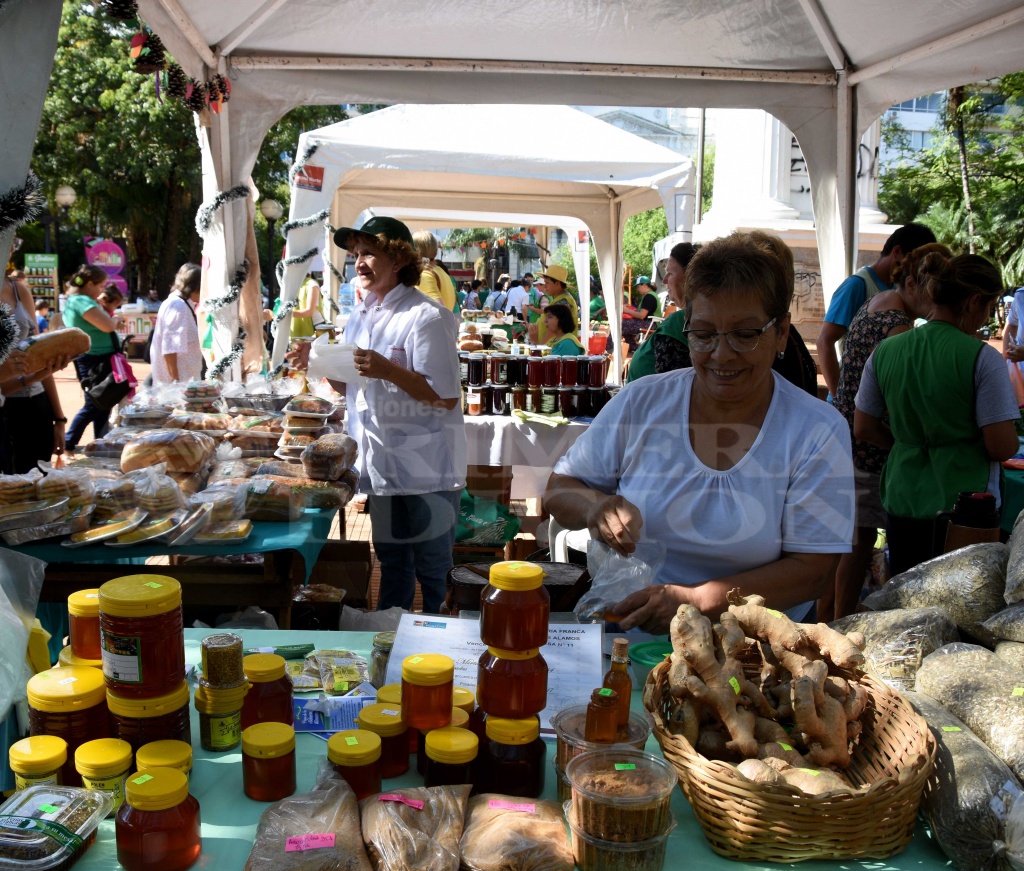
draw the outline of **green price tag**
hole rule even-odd
[[[636,768],[635,764],[627,763],[616,763],[614,766],[616,770],[635,770]]]
[[[781,612],[773,609],[764,609],[772,616],[777,618],[781,618],[785,615]]]
[[[38,810],[43,813],[56,813],[59,809],[58,807],[50,804],[44,804],[39,806]]]
[[[412,664],[418,664],[423,661],[424,658],[421,656],[414,656],[408,661]]]
[[[739,681],[734,677],[729,678],[729,684],[733,689],[735,694],[740,694],[741,688]]]
[[[1011,697],[1019,697],[1024,696],[1024,687],[1016,687],[1012,690]]]
[[[359,743],[357,738],[349,736],[345,738],[345,741],[348,746],[355,746]]]
[[[155,582],[148,582],[143,585],[152,589],[160,589],[163,585],[159,583]]]
[[[603,697],[607,697],[612,696],[613,690],[609,688],[604,688],[598,691],[598,695]]]
[[[963,728],[954,726],[944,726],[940,728],[944,732],[961,732]]]
[[[144,774],[136,778],[134,778],[131,782],[138,785],[142,785],[153,779],[152,775]]]
[[[777,742],[781,748],[785,751],[789,752],[793,750],[793,747],[785,743],[781,742]]]
[[[820,776],[820,771],[812,769],[805,768],[801,768],[797,770],[799,770],[809,774],[813,776]]]

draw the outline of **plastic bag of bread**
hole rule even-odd
[[[9,475],[0,475],[0,505],[8,505],[19,504],[37,501],[36,488],[36,483],[43,477],[41,472],[36,468],[25,474]]]
[[[561,807],[556,802],[483,793],[470,800],[460,845],[462,868],[471,871],[572,871],[575,865],[572,849],[567,836]]]
[[[241,413],[234,416],[231,421],[230,429],[237,431],[280,434],[284,428],[283,418],[280,414],[266,413],[251,415]]]
[[[135,440],[151,433],[161,431],[150,429],[140,429],[136,427],[115,427],[107,432],[103,437],[85,445],[83,450],[86,457],[120,458],[126,445]]]
[[[173,480],[178,486],[182,493],[187,497],[197,493],[205,487],[208,476],[208,469],[203,469],[194,473],[178,472],[168,472],[167,476]]]
[[[91,344],[88,335],[78,328],[64,328],[29,337],[18,343],[18,349],[26,352],[28,372],[37,372],[63,357],[74,357],[89,352]]]
[[[224,413],[186,412],[177,411],[169,417],[162,426],[169,429],[182,429],[192,431],[214,431],[223,432],[231,427],[233,420],[231,415]]]
[[[165,466],[162,464],[128,472],[124,477],[133,482],[137,506],[153,514],[161,514],[170,513],[185,506],[185,500],[178,484],[165,473]]]
[[[362,817],[362,836],[375,871],[457,871],[460,865],[459,842],[463,832],[466,810],[471,784],[451,786],[397,789],[364,799],[359,805]]]
[[[68,510],[73,510],[83,505],[92,504],[94,499],[95,487],[92,477],[84,471],[77,470],[72,467],[57,469],[50,468],[45,476],[37,481],[35,487],[36,498],[41,500],[56,497],[68,497]]]
[[[246,482],[228,481],[223,481],[212,484],[204,490],[189,496],[187,505],[190,509],[198,507],[206,502],[212,505],[210,521],[215,523],[238,520],[242,518],[244,507],[244,500],[239,498],[240,491]]]
[[[232,434],[230,437],[232,446],[240,450],[243,457],[272,457],[279,446],[275,439],[254,435],[242,435]]]
[[[233,479],[246,479],[252,477],[256,472],[257,467],[240,459],[222,460],[216,462],[208,479],[208,487],[221,481]]]
[[[168,471],[179,472],[197,472],[211,461],[216,447],[214,438],[204,433],[176,430],[145,431],[126,445],[121,456],[122,471],[126,472],[165,463]]]
[[[284,409],[286,413],[303,414],[316,414],[329,415],[333,410],[334,406],[332,402],[322,398],[308,394],[304,394],[293,397],[287,404]]]
[[[255,474],[263,476],[274,476],[290,478],[303,478],[307,477],[304,469],[301,463],[281,460],[269,460],[261,463],[257,469]]]
[[[357,804],[353,790],[326,760],[322,758],[312,792],[294,795],[270,805],[260,817],[254,842],[243,871],[372,871],[361,837]]]
[[[262,477],[253,477],[241,491],[244,502],[243,517],[253,520],[288,522],[294,522],[301,518],[304,508],[304,498],[302,493],[288,485]]]
[[[267,479],[292,488],[300,492],[303,498],[305,508],[318,508],[339,509],[348,504],[354,494],[351,487],[344,483],[332,481],[315,480],[310,478],[294,478],[289,476],[263,475]]]
[[[136,504],[135,489],[135,482],[128,478],[122,477],[115,480],[100,480],[95,482],[95,507],[93,516],[94,520],[104,520],[124,510],[134,508]]]
[[[333,434],[324,435],[317,439],[302,452],[300,459],[308,477],[316,480],[329,481],[337,480],[345,470],[353,466],[356,460],[358,448],[357,443],[348,435]]]

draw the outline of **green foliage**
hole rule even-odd
[[[668,235],[669,231],[664,209],[660,207],[630,217],[626,223],[623,235],[623,258],[626,265],[631,268],[634,279],[640,275],[653,276],[653,246],[656,241]]]
[[[569,244],[562,244],[555,250],[551,259],[553,263],[559,264],[565,267],[568,273],[567,283],[573,294],[577,294],[578,284],[575,263],[572,250]],[[590,274],[595,277],[599,275],[595,247],[591,244],[589,249],[590,269]]]
[[[707,213],[711,209],[712,203],[716,150],[714,142],[705,144],[701,190],[702,208],[702,214]]]

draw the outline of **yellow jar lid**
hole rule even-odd
[[[541,567],[532,563],[520,561],[503,561],[491,565],[489,571],[489,583],[498,589],[508,591],[527,591],[536,589],[542,586],[545,573]]]
[[[470,716],[465,710],[455,707],[452,710],[452,716],[450,726],[458,728],[467,728],[469,722]]]
[[[522,719],[512,719],[493,717],[488,717],[485,722],[486,737],[503,744],[518,745],[530,743],[539,737],[539,719],[536,716]]]
[[[475,708],[475,694],[470,690],[456,685],[453,689],[453,707],[464,710],[467,714],[471,714]]]
[[[106,697],[106,688],[102,672],[96,668],[77,666],[52,668],[34,675],[27,683],[27,696],[29,705],[37,710],[54,713],[71,712],[92,707],[105,701]]]
[[[284,658],[277,654],[258,653],[248,655],[243,658],[243,669],[248,680],[253,683],[263,683],[278,680],[285,676],[286,666]]]
[[[401,705],[401,683],[395,683],[382,686],[377,690],[377,699],[379,703],[384,703],[399,706]]]
[[[245,696],[251,686],[247,683],[240,687],[225,689],[215,689],[201,685],[196,688],[193,700],[196,710],[207,715],[221,716],[233,713],[241,710]]]
[[[425,748],[428,759],[447,764],[461,764],[471,762],[476,758],[478,749],[478,738],[474,733],[466,729],[453,726],[449,726],[429,731],[425,738]]]
[[[373,732],[382,737],[392,737],[404,733],[407,727],[402,718],[401,706],[378,703],[361,708],[357,716],[357,724],[359,728]]]
[[[520,661],[533,658],[539,656],[539,649],[530,649],[521,651],[507,650],[489,646],[487,649],[490,654],[498,659],[507,660]]]
[[[45,735],[23,738],[9,747],[9,762],[12,770],[23,775],[38,775],[47,774],[63,766],[67,759],[67,743],[63,738]]]
[[[241,738],[242,750],[245,755],[261,758],[275,758],[283,756],[295,749],[295,732],[293,727],[279,722],[265,722],[255,724],[243,730]]]
[[[125,798],[130,807],[145,811],[158,811],[175,807],[186,799],[189,792],[188,779],[184,773],[172,768],[152,768],[129,777],[126,783]]]
[[[89,741],[79,746],[75,752],[75,768],[83,776],[96,778],[111,777],[126,772],[130,768],[133,754],[131,745],[125,740],[114,738],[105,738]]]
[[[172,768],[187,773],[191,770],[193,762],[193,749],[187,742],[171,739],[167,739],[148,743],[139,748],[136,753],[136,767],[140,772],[152,768]]]
[[[332,763],[348,767],[354,767],[370,764],[378,760],[381,755],[381,737],[374,732],[361,729],[355,730],[345,730],[332,735],[328,742],[328,759]]]
[[[80,617],[97,617],[99,612],[99,589],[88,589],[72,593],[68,598],[68,611],[71,616]]]
[[[99,589],[99,602],[100,610],[103,614],[123,617],[145,617],[168,612],[181,605],[181,588],[178,581],[167,576],[152,574],[139,574],[113,579],[103,584]]]
[[[130,718],[149,718],[163,716],[188,705],[190,696],[189,686],[186,681],[182,681],[180,685],[173,691],[163,695],[150,698],[131,698],[118,695],[111,690],[107,690],[107,705],[112,714]]]
[[[102,660],[85,659],[75,656],[70,645],[63,648],[60,652],[58,659],[59,666],[72,666],[89,667],[98,669],[102,669]]]
[[[416,654],[405,658],[402,663],[402,680],[418,686],[437,686],[442,685],[453,680],[454,672],[454,662],[450,657],[440,654]]]

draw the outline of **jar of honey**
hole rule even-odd
[[[393,708],[402,709],[401,702],[401,697],[402,683],[395,683],[393,684],[386,684],[378,689],[377,698],[377,703],[387,704],[389,708]],[[407,729],[408,750],[409,754],[415,753],[417,745],[416,729]],[[404,721],[404,711],[403,713],[403,723]]]
[[[482,743],[479,760],[478,769],[481,791],[524,797],[539,797],[544,789],[546,747],[539,734],[539,719],[534,717],[517,720],[489,716],[486,721],[486,741]]]
[[[451,716],[453,689],[454,663],[451,658],[440,654],[417,654],[404,658],[402,665],[402,709],[406,724],[411,729],[432,729],[447,725]]]
[[[328,742],[328,759],[336,771],[349,783],[358,801],[381,791],[381,737],[372,732],[359,729],[341,731],[331,736]]]
[[[453,707],[463,710],[468,714],[472,715],[475,709],[475,694],[470,690],[466,688],[458,686],[453,686]]]
[[[425,786],[430,787],[465,784],[474,784],[475,793],[475,763],[478,751],[478,738],[474,733],[466,729],[449,726],[429,731],[425,739],[425,752],[427,759],[425,775]]]
[[[67,743],[67,756],[61,775],[61,783],[66,786],[81,786],[81,781],[74,764],[74,753],[82,744],[96,739],[111,737],[106,703],[106,689],[102,673],[98,669],[74,666],[55,668],[38,673],[28,680],[27,691],[30,736],[48,735],[61,738]]]
[[[481,385],[467,387],[465,395],[466,399],[466,404],[465,413],[469,416],[481,416],[485,414],[484,405],[484,387]]]
[[[181,586],[175,579],[161,575],[140,574],[114,579],[103,584],[99,589],[99,607],[103,671],[108,687],[120,696],[143,697],[161,696],[176,690],[185,678],[184,640],[181,607]]]
[[[486,645],[507,650],[524,650],[541,647],[547,643],[550,608],[550,596],[543,586],[544,572],[539,565],[521,561],[505,561],[492,564],[489,569],[489,581],[482,594],[480,609],[480,638]]]
[[[515,386],[510,391],[510,402],[511,410],[516,410],[525,411],[527,399],[527,388],[520,386]]]
[[[99,589],[89,589],[72,593],[68,598],[69,627],[70,646],[76,657],[89,660],[99,660],[101,656],[99,617]]]
[[[477,703],[489,717],[494,716],[512,719],[523,719],[540,713],[546,706],[548,669],[547,664],[537,649],[519,651],[509,650],[489,646],[479,658],[477,692]]]
[[[248,797],[256,801],[271,802],[278,801],[293,794],[296,788],[295,732],[293,727],[277,722],[263,722],[247,727],[241,737],[242,755],[243,790]]]
[[[379,702],[361,709],[356,719],[358,728],[373,732],[380,737],[381,743],[380,770],[382,778],[386,779],[402,775],[409,770],[409,745],[406,726],[403,721],[401,707]]]
[[[432,730],[418,730],[417,737],[417,771],[421,776],[425,774],[427,759],[425,751],[425,736]],[[460,708],[453,707],[452,712],[452,719],[448,725],[457,728],[469,728],[470,715]]]
[[[277,654],[258,653],[245,656],[243,660],[244,674],[251,685],[244,699],[241,716],[241,726],[243,730],[254,724],[262,722],[277,722],[291,726],[294,720],[292,684],[286,673],[285,659]]]
[[[119,696],[111,691],[107,690],[107,706],[110,713],[110,729],[112,736],[126,741],[134,751],[149,742],[169,739],[189,743],[191,739],[189,703],[190,695],[188,683],[183,680],[175,691],[155,698],[141,699]]]
[[[125,741],[115,738],[105,738],[88,742],[80,746],[75,753],[75,765],[85,788],[105,792],[110,796],[112,803],[110,815],[114,814],[124,801],[125,783],[130,772],[133,754],[132,747]]]
[[[199,685],[196,690],[193,701],[199,715],[199,726],[201,745],[204,750],[219,752],[230,750],[238,746],[241,739],[241,716],[244,699],[248,689],[247,685],[236,689],[218,690]]]
[[[117,860],[126,871],[184,871],[195,863],[201,853],[201,824],[199,803],[189,792],[188,780],[182,772],[168,768],[158,768],[130,776],[126,784],[125,800],[116,814],[115,825]]]
[[[9,749],[9,764],[14,776],[16,790],[22,790],[30,786],[47,784],[62,785],[62,769],[67,760],[67,742],[62,738],[49,735],[39,735],[25,738],[13,743]]]
[[[615,690],[608,688],[600,688],[593,691],[591,699],[587,707],[584,737],[586,741],[596,743],[612,743],[618,739],[618,711],[619,705],[618,694]]]
[[[141,773],[153,768],[172,768],[180,771],[189,777],[193,763],[193,751],[190,744],[179,740],[161,740],[145,744],[136,751],[136,768]]]

